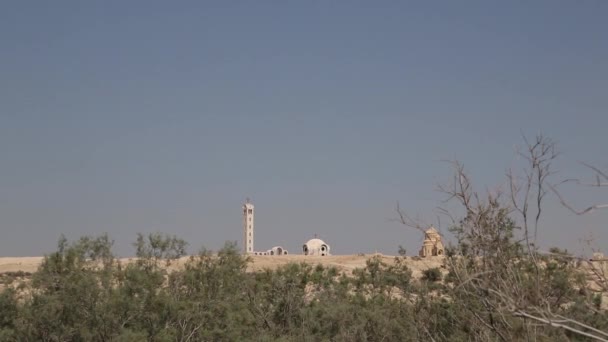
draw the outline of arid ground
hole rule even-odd
[[[364,268],[367,260],[376,255],[380,256],[388,265],[394,261],[394,256],[389,256],[377,254],[367,254],[365,255],[337,255],[321,257],[317,256],[292,255],[282,256],[252,256],[252,262],[249,267],[249,271],[257,271],[267,268],[274,269],[291,262],[299,263],[303,262],[313,264],[322,264],[326,266],[333,266],[348,273],[357,268]],[[0,273],[11,272],[19,272],[19,271],[32,273],[36,271],[43,257],[0,257]],[[426,269],[441,266],[443,260],[441,257],[417,258],[408,257],[408,265],[412,270],[414,277],[419,277],[422,271]],[[183,257],[170,268],[178,267],[187,261],[189,257]],[[134,259],[124,258],[120,262],[127,263]]]

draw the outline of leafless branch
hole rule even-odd
[[[596,179],[598,180],[598,184],[599,182],[600,176],[606,180],[608,181],[608,175],[602,171],[598,168],[586,163],[582,162],[580,163],[593,170],[596,174]]]
[[[559,321],[549,319],[541,317],[535,316],[524,311],[516,311],[513,316],[520,317],[525,317],[551,326],[565,329],[577,334],[591,338],[600,341],[608,342],[608,340],[601,337],[572,327]]]
[[[420,219],[414,219],[409,216],[400,206],[399,202],[397,202],[396,207],[396,211],[399,218],[398,217],[398,222],[408,227],[413,228],[420,231],[424,233],[425,229],[429,226],[422,223]]]
[[[597,209],[601,209],[608,208],[608,204],[599,204],[593,205],[585,209],[581,210],[577,210],[567,203],[555,186],[550,186],[550,187],[553,192],[558,198],[561,204],[568,209],[574,213],[578,215],[583,215],[591,212]]]
[[[557,189],[557,186],[569,182],[575,182],[580,185],[590,186],[595,187],[603,187],[608,186],[608,182],[602,182],[602,178],[603,179],[608,181],[608,175],[604,172],[598,168],[592,165],[582,162],[581,164],[595,172],[595,181],[590,183],[588,182],[582,182],[577,179],[567,179],[559,183],[560,184],[550,186],[551,190],[558,198],[561,204],[569,210],[578,215],[583,215],[591,212],[597,209],[603,209],[608,208],[608,204],[595,204],[591,206],[581,210],[577,210],[572,206],[568,204],[561,194]]]

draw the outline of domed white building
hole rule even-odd
[[[280,246],[275,246],[269,250],[262,252],[253,252],[253,255],[258,256],[275,256],[288,255],[288,251],[287,250]]]
[[[326,256],[330,255],[330,246],[322,240],[317,238],[313,238],[307,242],[303,245],[303,255],[320,256]]]
[[[276,246],[266,252],[270,253],[268,254],[274,256],[274,255],[278,256],[283,255],[287,255],[288,253],[288,251],[282,247],[280,246]]]

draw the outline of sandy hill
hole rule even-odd
[[[355,269],[365,267],[367,260],[375,256],[379,256],[384,262],[390,265],[394,262],[395,257],[378,254],[368,254],[364,255],[349,255],[315,256],[291,255],[274,257],[264,256],[256,256],[252,257],[253,261],[250,265],[249,269],[255,271],[267,268],[273,269],[289,263],[300,263],[302,262],[314,265],[319,264],[336,267],[338,270],[350,273]],[[441,267],[443,259],[442,257],[417,258],[407,257],[407,264],[412,270],[414,277],[419,277],[423,270],[435,267]]]
[[[333,266],[348,273],[357,268],[364,268],[367,260],[377,255],[385,262],[389,264],[393,263],[395,257],[376,254],[367,254],[365,255],[336,255],[323,257],[319,256],[290,255],[284,256],[252,256],[252,262],[249,266],[248,271],[257,271],[268,268],[273,269],[289,263],[307,263],[312,265],[321,264],[325,266]],[[0,273],[21,271],[32,273],[36,271],[43,258],[41,257],[0,257]],[[443,258],[439,257],[422,258],[418,260],[408,257],[407,264],[412,270],[415,277],[420,276],[421,272],[426,269],[441,266]],[[187,261],[189,257],[184,257],[174,264],[173,268],[179,267]],[[128,263],[134,259],[125,258],[120,260],[124,263]]]

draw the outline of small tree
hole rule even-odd
[[[173,261],[180,258],[186,254],[186,247],[188,244],[185,240],[165,234],[157,233],[150,233],[147,237],[140,233],[138,233],[136,242],[133,244],[136,249],[136,255],[141,263],[150,263],[157,265],[159,261],[164,261],[167,266]]]
[[[437,282],[441,281],[442,277],[442,274],[440,269],[436,267],[435,268],[431,268],[423,270],[422,273],[422,279],[426,281],[433,282]]]

